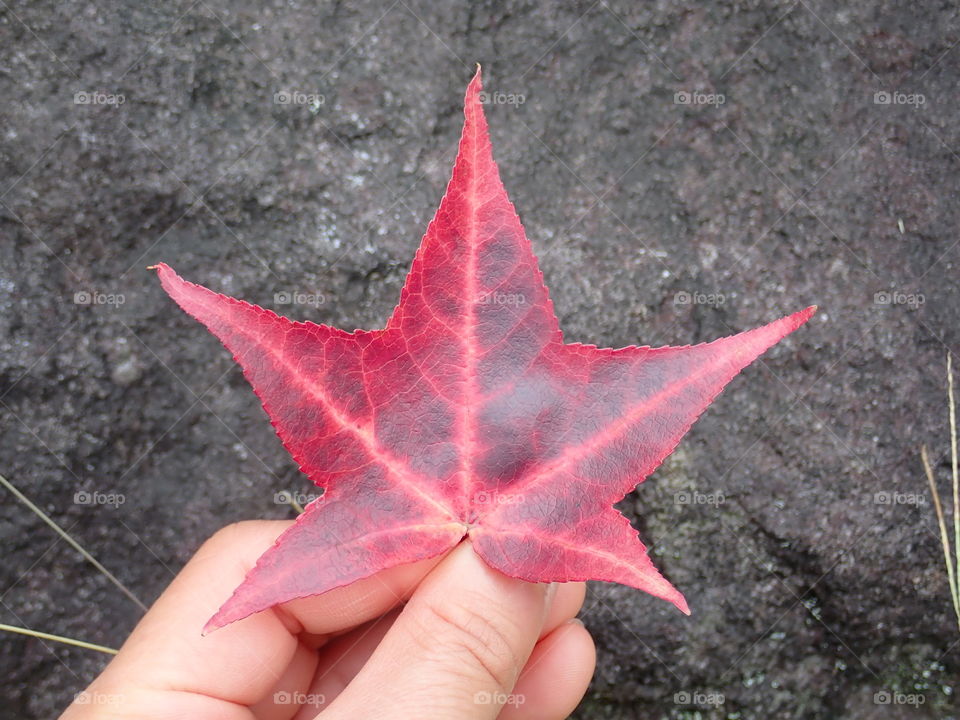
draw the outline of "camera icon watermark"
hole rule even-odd
[[[503,493],[492,491],[478,491],[473,497],[474,504],[481,505],[513,505],[523,503],[526,497],[522,494]]]
[[[873,494],[873,503],[879,505],[889,505],[926,506],[926,496],[921,493],[904,493],[896,491],[881,491]]]
[[[112,693],[92,692],[89,690],[85,690],[74,695],[73,702],[78,705],[92,705],[115,706],[120,705],[124,698],[124,694]]]
[[[504,305],[521,306],[526,303],[526,297],[521,293],[509,293],[496,291],[484,292],[478,294],[476,302],[482,305]]]
[[[905,293],[901,291],[893,290],[895,291],[880,291],[875,293],[873,299],[874,305],[879,306],[896,306],[900,305],[908,307],[911,310],[916,310],[925,305],[925,295],[921,293]]]
[[[716,707],[722,706],[725,702],[725,698],[724,694],[716,691],[697,690],[691,691],[681,691],[674,694],[674,703],[677,705],[687,706]]]
[[[276,105],[306,106],[314,113],[318,112],[321,107],[325,105],[326,99],[324,95],[319,93],[307,93],[295,90],[282,90],[274,93],[272,102]]]
[[[674,305],[696,305],[721,306],[725,304],[726,298],[724,294],[720,293],[711,293],[679,291],[674,295]]]
[[[711,106],[718,107],[726,103],[725,95],[720,93],[706,93],[696,90],[692,91],[682,90],[674,93],[673,101],[675,105],[704,106]]]
[[[274,303],[278,305],[303,305],[317,307],[324,305],[327,301],[327,297],[322,293],[309,293],[292,290],[282,290],[274,293]]]
[[[898,91],[879,91],[874,93],[873,98],[873,103],[877,105],[904,105],[918,108],[926,104],[926,100],[925,95],[918,93],[905,93]]]
[[[519,93],[510,93],[498,92],[480,91],[478,98],[482,104],[497,105],[509,105],[518,106],[524,104],[526,100],[526,95]]]
[[[926,703],[925,695],[918,693],[906,693],[890,690],[881,690],[874,694],[873,700],[876,705],[901,705],[917,707]]]
[[[518,505],[527,499],[520,493],[510,493],[492,492],[488,490],[481,490],[473,496],[473,502],[477,505]]]
[[[98,91],[79,91],[74,93],[73,99],[74,105],[99,105],[118,106],[123,105],[126,101],[125,95],[116,93],[106,93]]]
[[[81,490],[74,493],[74,504],[88,506],[105,506],[115,509],[126,503],[126,496],[121,493],[105,493],[95,490],[93,491]]]
[[[322,495],[313,493],[306,493],[284,490],[274,494],[273,500],[276,505],[298,505],[303,508],[308,504],[318,499]]]
[[[509,705],[519,709],[526,701],[526,697],[522,694],[506,693],[498,691],[493,692],[487,691],[478,691],[474,696],[474,702],[478,705],[494,705],[505,706]]]
[[[73,303],[77,305],[96,306],[100,306],[104,305],[117,307],[125,303],[125,295],[118,293],[105,293],[97,291],[79,291],[73,294]]]
[[[678,505],[706,505],[716,507],[725,503],[726,499],[724,492],[703,493],[696,491],[682,491],[674,494],[674,503]]]
[[[306,693],[298,691],[276,691],[273,696],[273,701],[275,705],[281,705],[285,706],[292,705],[299,706],[320,707],[326,703],[325,695],[321,693]]]

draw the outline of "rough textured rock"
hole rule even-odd
[[[46,1],[0,4],[0,471],[65,527],[145,602],[153,600],[205,536],[234,519],[291,515],[273,496],[282,489],[312,491],[287,457],[238,371],[216,341],[169,303],[144,265],[163,259],[193,280],[299,318],[367,328],[384,322],[448,176],[460,124],[461,93],[476,61],[483,63],[487,88],[502,98],[489,112],[497,159],[542,263],[568,338],[605,345],[687,343],[727,334],[816,302],[819,316],[735,382],[663,467],[622,505],[655,550],[657,563],[688,597],[692,618],[627,587],[595,585],[584,616],[600,647],[597,676],[578,718],[836,718],[955,717],[951,693],[960,680],[959,635],[951,614],[935,523],[919,467],[918,446],[928,442],[946,480],[944,353],[960,345],[960,286],[955,282],[960,186],[957,10],[949,4],[770,2],[377,3]],[[117,646],[135,623],[140,610],[5,492],[0,501],[0,620]],[[5,635],[0,642],[0,717],[50,718],[105,662],[93,653]],[[82,493],[123,494],[124,504],[86,505]]]

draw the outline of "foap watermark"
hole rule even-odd
[[[298,691],[276,691],[273,696],[274,705],[289,705],[319,707],[325,704],[326,700],[325,695],[321,693],[306,693]]]
[[[99,306],[103,305],[116,307],[125,304],[125,296],[120,293],[105,293],[97,291],[80,291],[73,294],[73,301],[75,305]]]
[[[706,93],[698,90],[690,91],[682,90],[674,93],[674,104],[679,105],[695,105],[718,106],[725,104],[726,99],[724,94],[718,93]]]
[[[918,93],[905,93],[898,91],[879,91],[874,93],[873,98],[874,105],[904,105],[918,108],[926,104],[926,100],[925,95]]]
[[[97,491],[79,490],[74,495],[74,504],[78,505],[93,506],[103,506],[116,508],[126,503],[126,498],[124,494],[120,493],[106,493]]]
[[[914,311],[925,304],[925,296],[921,293],[907,293],[895,290],[893,291],[879,291],[874,294],[874,305],[879,306],[905,306]]]
[[[108,93],[97,91],[79,91],[74,93],[73,99],[74,105],[99,105],[118,106],[123,105],[126,101],[125,95],[117,93]]]
[[[481,292],[477,297],[477,303],[484,305],[507,305],[520,306],[526,304],[526,297],[521,293],[512,293],[496,291]]]
[[[518,106],[524,104],[526,100],[525,95],[520,93],[513,93],[481,91],[478,96],[481,103],[491,105],[509,105]]]
[[[905,505],[924,506],[926,503],[926,498],[924,494],[920,493],[904,493],[896,491],[883,491],[873,494],[873,500],[874,504],[881,505]]]
[[[726,303],[726,298],[724,294],[720,293],[711,293],[679,291],[674,295],[674,305],[697,305],[720,306]]]
[[[726,502],[725,494],[721,491],[707,493],[703,493],[695,491],[681,491],[674,494],[674,502],[678,505],[710,505],[716,507]]]
[[[874,703],[877,705],[902,705],[918,707],[926,702],[925,695],[918,693],[906,693],[890,690],[881,690],[874,694]]]
[[[474,696],[474,702],[478,705],[493,705],[505,706],[509,705],[518,708],[524,704],[526,700],[524,694],[506,693],[499,691],[492,692],[486,691],[478,691]]]
[[[692,691],[681,691],[674,694],[674,704],[687,706],[716,707],[722,706],[725,702],[725,697],[723,693],[705,690],[696,690]]]
[[[294,90],[284,90],[274,93],[273,98],[274,105],[283,105],[306,106],[315,112],[325,105],[326,99],[324,95],[319,93],[311,93]]]
[[[86,690],[74,695],[73,702],[78,705],[118,706],[124,700],[124,694],[110,693],[95,692]]]
[[[287,505],[296,504],[303,507],[319,498],[319,494],[290,491],[281,491],[274,494],[274,503],[280,505]]]
[[[523,494],[502,493],[494,491],[479,491],[473,497],[474,503],[480,505],[511,505],[523,503],[526,500]]]
[[[318,307],[326,303],[327,299],[323,293],[311,293],[289,290],[285,290],[274,293],[274,302],[278,305],[305,305]]]

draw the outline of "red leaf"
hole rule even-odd
[[[383,330],[347,332],[322,325],[294,321],[182,280],[166,264],[157,266],[163,287],[184,310],[207,326],[235,355],[285,446],[311,480],[326,490],[264,556],[205,628],[211,630],[277,604],[340,587],[390,567],[443,554],[468,536],[476,552],[491,566],[508,575],[535,582],[601,579],[640,588],[689,612],[683,596],[657,572],[628,520],[612,507],[659,465],[721,389],[746,365],[813,315],[812,307],[752,331],[692,347],[602,349],[564,342],[532,248],[499,178],[479,97],[481,83],[479,70],[465,93],[465,123],[452,179],[421,244],[394,313]]]

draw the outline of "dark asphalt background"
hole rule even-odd
[[[461,122],[462,93],[477,61],[483,63],[486,87],[505,101],[487,106],[496,157],[540,260],[568,339],[610,346],[699,342],[748,328],[817,302],[820,314],[734,381],[663,467],[622,504],[668,577],[687,595],[693,616],[629,588],[593,583],[583,618],[599,644],[599,669],[578,718],[956,718],[952,697],[960,682],[960,634],[952,615],[933,511],[917,452],[927,442],[948,488],[945,355],[960,348],[960,291],[956,282],[960,125],[958,9],[953,3],[709,2],[294,2],[0,1],[0,472],[81,542],[144,603],[153,601],[205,537],[235,519],[293,517],[274,497],[282,489],[311,493],[225,350],[165,297],[145,265],[165,260],[190,279],[295,317],[349,327],[380,327],[396,301],[405,272],[448,179]],[[0,493],[0,621],[118,646],[137,621],[141,610],[5,490]],[[52,718],[105,664],[100,654],[5,634],[0,637],[0,718]],[[84,502],[122,494],[123,505]]]

